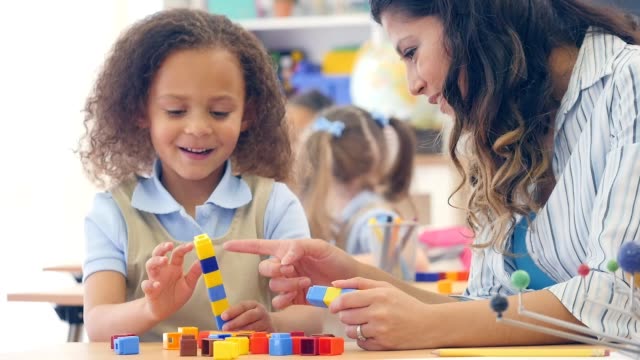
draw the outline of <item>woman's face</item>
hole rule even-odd
[[[451,63],[451,59],[445,48],[443,40],[444,29],[441,20],[435,16],[429,16],[417,18],[408,17],[398,12],[388,11],[382,14],[381,21],[382,25],[403,61],[406,67],[410,93],[414,95],[425,95],[431,104],[438,104],[443,113],[453,116],[453,109],[443,97],[442,93],[446,77]]]

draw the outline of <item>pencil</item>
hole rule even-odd
[[[443,357],[598,357],[609,356],[609,350],[601,348],[566,349],[560,348],[497,348],[462,348],[458,349],[442,349],[433,351],[434,354]]]
[[[383,242],[383,235],[382,230],[378,224],[378,222],[376,218],[370,218],[368,221],[368,225],[372,228],[379,242]]]
[[[391,272],[391,268],[388,266],[391,259],[389,257],[389,250],[391,238],[391,228],[393,220],[391,216],[385,216],[382,220],[381,218],[384,227],[383,232],[384,230],[384,238],[381,253],[382,257],[381,260],[381,268],[385,271]]]
[[[391,244],[390,242],[391,249],[395,249],[396,246],[399,240],[399,231],[402,224],[402,219],[398,217],[397,217],[393,219],[392,233],[391,238]]]

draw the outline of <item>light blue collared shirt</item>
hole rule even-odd
[[[399,215],[389,209],[384,207],[385,201],[382,197],[375,193],[370,191],[362,191],[351,200],[343,210],[339,218],[340,224],[345,224],[357,215],[357,218],[353,220],[353,224],[346,240],[345,249],[348,253],[356,255],[361,254],[373,253],[379,250],[381,242],[376,236],[373,230],[369,225],[369,219],[373,218],[390,216],[394,218]],[[368,206],[372,207],[360,214],[357,213]]]
[[[160,181],[161,169],[160,161],[156,161],[152,175],[139,181],[132,196],[132,206],[139,210],[155,214],[161,224],[175,240],[189,242],[197,235],[206,233],[212,238],[223,236],[227,232],[236,210],[253,200],[249,186],[240,178],[233,175],[230,162],[227,162],[224,175],[218,185],[204,204],[197,206],[195,219],[191,217],[179,203],[173,198]],[[84,279],[96,271],[117,271],[126,276],[126,267],[128,243],[126,223],[118,206],[108,191],[97,194],[94,200],[93,207],[85,219],[85,230],[86,254],[83,270]],[[289,239],[310,238],[310,232],[304,211],[298,199],[284,183],[275,182],[264,214],[264,238],[269,239]]]

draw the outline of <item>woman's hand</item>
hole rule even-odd
[[[272,323],[270,314],[263,305],[255,301],[244,301],[231,307],[221,314],[222,319],[226,322],[222,330],[227,331],[231,331],[250,330],[264,332],[275,332],[275,330]]]
[[[360,290],[342,295],[335,299],[330,306],[330,311],[338,314],[340,320],[345,326],[345,332],[348,337],[358,339],[356,327],[360,324],[362,336],[366,337],[365,341],[358,340],[358,345],[364,349],[375,350],[425,349],[430,346],[424,342],[432,335],[426,336],[427,331],[437,329],[435,324],[430,326],[429,306],[421,302],[402,291],[385,282],[377,281],[361,278],[354,278],[346,280],[333,281],[333,286],[344,288],[354,288]],[[437,334],[433,330],[433,335]]]
[[[259,272],[264,276],[271,277],[270,288],[279,294],[273,298],[272,304],[276,309],[281,309],[293,304],[306,304],[306,293],[311,284],[320,285],[328,285],[334,280],[353,277],[358,275],[358,262],[342,250],[322,240],[312,239],[303,239],[299,240],[234,240],[224,243],[225,250],[245,253],[249,253],[272,256],[272,258],[262,261],[259,267]]]
[[[152,253],[152,257],[146,262],[146,268],[148,279],[143,281],[141,285],[142,289],[145,294],[146,308],[154,319],[160,321],[167,318],[178,310],[189,300],[192,295],[198,280],[202,272],[199,261],[194,262],[187,273],[183,275],[183,268],[184,256],[194,249],[192,243],[181,244],[174,249],[173,243],[166,242],[157,246]],[[166,255],[173,250],[170,258]]]

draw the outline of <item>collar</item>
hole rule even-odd
[[[567,91],[564,96],[561,102],[559,114],[565,115],[576,105],[581,91],[590,87],[605,77],[613,73],[614,63],[617,56],[624,48],[627,44],[621,39],[614,35],[604,33],[601,29],[590,27],[587,31],[578,55],[570,80]],[[555,129],[556,133],[560,129],[566,116],[559,116],[556,122]]]
[[[134,190],[131,202],[133,207],[141,211],[157,214],[165,214],[177,212],[183,209],[182,205],[177,202],[164,186],[161,181],[162,168],[160,159],[158,159],[154,162],[153,171],[150,177],[146,178],[140,178]],[[222,178],[217,186],[209,197],[206,202],[226,209],[236,209],[245,205],[252,200],[252,194],[246,182],[239,176],[234,176],[231,167],[231,162],[227,161],[225,165],[225,171]]]

